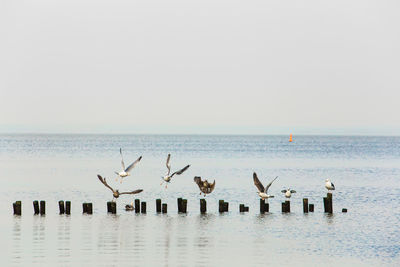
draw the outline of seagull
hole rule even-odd
[[[124,194],[137,194],[143,191],[142,189],[138,189],[130,192],[121,192],[120,194],[119,190],[115,190],[107,184],[106,179],[99,175],[97,175],[98,179],[108,188],[113,192],[113,201],[121,195]]]
[[[132,200],[131,204],[126,204],[125,206],[125,210],[128,211],[133,211],[134,209],[133,202]]]
[[[202,178],[197,176],[195,177],[194,178],[194,182],[198,185],[201,192],[200,191],[200,196],[203,192],[205,197],[207,193],[208,194],[209,194],[214,190],[215,186],[215,181],[211,184],[206,180],[202,181],[201,179]]]
[[[161,185],[165,182],[167,183],[165,187],[166,189],[168,184],[169,183],[174,175],[179,175],[186,171],[190,166],[191,165],[188,165],[183,168],[182,169],[171,174],[170,173],[171,169],[170,160],[171,155],[169,154],[168,153],[166,164],[166,166],[168,170],[167,174],[165,176],[161,177],[163,180],[160,185]]]
[[[289,199],[290,198],[292,193],[296,193],[296,192],[295,190],[291,190],[290,188],[286,189],[285,189],[280,192],[285,193],[285,197]]]
[[[135,166],[142,158],[142,156],[139,157],[136,161],[131,164],[126,168],[125,167],[125,166],[122,154],[122,149],[120,148],[121,159],[122,171],[120,172],[115,172],[121,179],[120,183],[122,183],[122,179],[130,175],[130,172]],[[118,177],[117,176],[116,181],[118,180]]]
[[[263,200],[275,197],[272,195],[268,195],[268,190],[269,188],[272,184],[278,177],[277,175],[265,188],[259,180],[256,173],[254,171],[253,176],[254,183],[258,190],[259,191],[258,194],[261,198]]]
[[[325,186],[327,190],[328,188],[328,192],[331,190],[335,190],[335,186],[334,185],[330,180],[331,179],[326,179],[325,182]]]

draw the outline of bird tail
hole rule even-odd
[[[119,175],[118,171],[117,173],[116,171],[115,174]]]

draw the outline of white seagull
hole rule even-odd
[[[295,190],[291,190],[290,188],[286,189],[285,189],[280,192],[285,193],[285,197],[289,199],[290,198],[292,193],[296,193],[296,192]]]
[[[331,190],[335,190],[335,186],[334,185],[330,180],[331,179],[326,179],[325,182],[325,186],[327,190],[328,188],[328,192]]]
[[[268,202],[268,198],[272,198],[275,196],[271,195],[268,195],[268,190],[269,188],[272,184],[278,177],[278,176],[273,179],[265,188],[259,180],[256,173],[254,171],[253,176],[254,184],[255,184],[258,190],[258,194],[261,198],[263,200],[267,199]]]
[[[130,175],[130,172],[135,166],[142,158],[142,156],[139,157],[136,161],[131,164],[126,168],[125,167],[125,166],[122,154],[122,149],[120,148],[121,159],[122,171],[118,172],[114,172],[119,176],[116,178],[116,182],[118,179],[118,177],[121,178],[121,181],[120,181],[122,184],[122,180],[125,176],[126,177]]]
[[[180,170],[177,171],[171,174],[170,173],[171,169],[170,160],[171,155],[169,154],[168,153],[166,164],[166,168],[167,166],[168,171],[166,175],[161,177],[163,181],[162,181],[160,185],[161,185],[165,182],[167,183],[165,187],[166,189],[168,184],[169,183],[174,175],[179,175],[186,171],[190,166],[190,165],[185,166],[185,167]]]
[[[137,194],[143,191],[142,189],[139,189],[128,192],[119,192],[118,188],[117,190],[116,190],[111,187],[107,184],[105,176],[104,179],[101,175],[97,175],[98,179],[108,188],[112,191],[113,195],[113,197],[112,202],[115,199],[119,198],[120,195],[125,194]]]

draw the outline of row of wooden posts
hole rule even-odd
[[[324,213],[333,213],[333,208],[332,193],[328,193],[327,196],[323,198],[324,208]],[[45,215],[45,201],[38,201],[33,201],[34,213],[35,214]],[[70,215],[71,209],[71,201],[61,201],[59,203],[59,213]],[[146,213],[146,202],[142,202],[138,199],[135,199],[134,206],[135,213]],[[177,201],[178,209],[178,213],[187,213],[187,199],[178,198]],[[162,203],[161,199],[156,199],[156,213],[167,213],[167,203]],[[303,198],[303,213],[314,212],[314,204],[308,204],[308,198]],[[17,201],[13,203],[14,215],[22,215],[22,201]],[[219,199],[219,213],[229,212],[229,203]],[[83,213],[86,214],[93,214],[93,204],[84,202],[82,205]],[[116,202],[111,202],[107,202],[107,213],[117,214],[117,207]],[[269,204],[264,200],[260,199],[260,213],[269,212]],[[282,211],[284,213],[290,213],[290,201],[287,200],[281,203]],[[200,199],[200,213],[203,214],[207,213],[207,204],[205,199]],[[243,204],[239,204],[239,212],[249,212],[249,207]],[[347,209],[342,209],[342,212],[347,212]]]

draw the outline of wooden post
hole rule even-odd
[[[327,193],[327,199],[328,211],[326,212],[330,213],[333,213],[333,206],[332,193]]]
[[[309,204],[309,212],[314,212],[314,204]]]
[[[162,213],[167,213],[167,203],[163,203],[162,206]]]
[[[342,211],[342,213],[347,213],[347,208],[343,208]]]
[[[187,199],[183,199],[182,202],[182,211],[183,213],[187,213]]]
[[[71,201],[66,201],[65,204],[65,213],[66,215],[70,215],[71,213]]]
[[[134,201],[135,205],[135,213],[140,213],[140,200],[139,199],[135,199]]]
[[[93,204],[91,203],[87,203],[87,214],[93,214]]]
[[[183,201],[182,198],[178,198],[177,200],[178,212],[179,213],[183,212],[183,207],[182,206],[183,202],[182,204]]]
[[[308,206],[309,208],[308,203],[308,198],[303,198],[303,213],[308,213],[308,209],[309,211]]]
[[[87,213],[87,203],[86,202],[82,204],[83,212],[83,214]]]
[[[141,202],[141,213],[145,214],[146,212],[146,202]]]
[[[228,212],[229,210],[229,203],[228,202],[224,202],[224,212]]]
[[[33,200],[34,213],[35,215],[39,214],[39,203],[36,199],[34,202]]]
[[[244,212],[249,212],[249,207],[247,206],[244,207]]]
[[[200,212],[201,214],[205,214],[207,210],[206,204],[206,200],[204,199],[200,199]]]
[[[110,213],[112,212],[111,203],[113,202],[110,201],[108,202],[107,203],[107,212]]]
[[[285,201],[286,211],[286,212],[290,213],[290,202],[291,201],[287,200]]]
[[[16,215],[21,216],[22,210],[22,203],[21,201],[17,201],[13,203],[13,214]]]
[[[260,200],[260,213],[262,214],[266,212],[265,208],[266,208],[265,204],[265,200],[261,199]]]
[[[65,213],[65,208],[64,201],[61,200],[58,202],[59,206],[59,213],[60,215]]]
[[[161,199],[156,199],[156,212],[159,213],[161,212]]]
[[[112,214],[116,214],[117,212],[117,207],[116,202],[111,202],[110,207],[111,205],[111,212]]]
[[[286,211],[286,202],[282,202],[281,205],[282,214],[283,213],[287,212]]]
[[[45,213],[45,201],[41,200],[43,201],[40,201],[40,215],[45,215],[46,211]]]
[[[268,212],[269,214],[269,203],[265,203],[265,212]]]
[[[224,212],[224,200],[219,200],[219,211],[220,213]]]
[[[239,207],[239,211],[240,213],[244,212],[245,208],[245,205],[244,204],[240,204]]]

